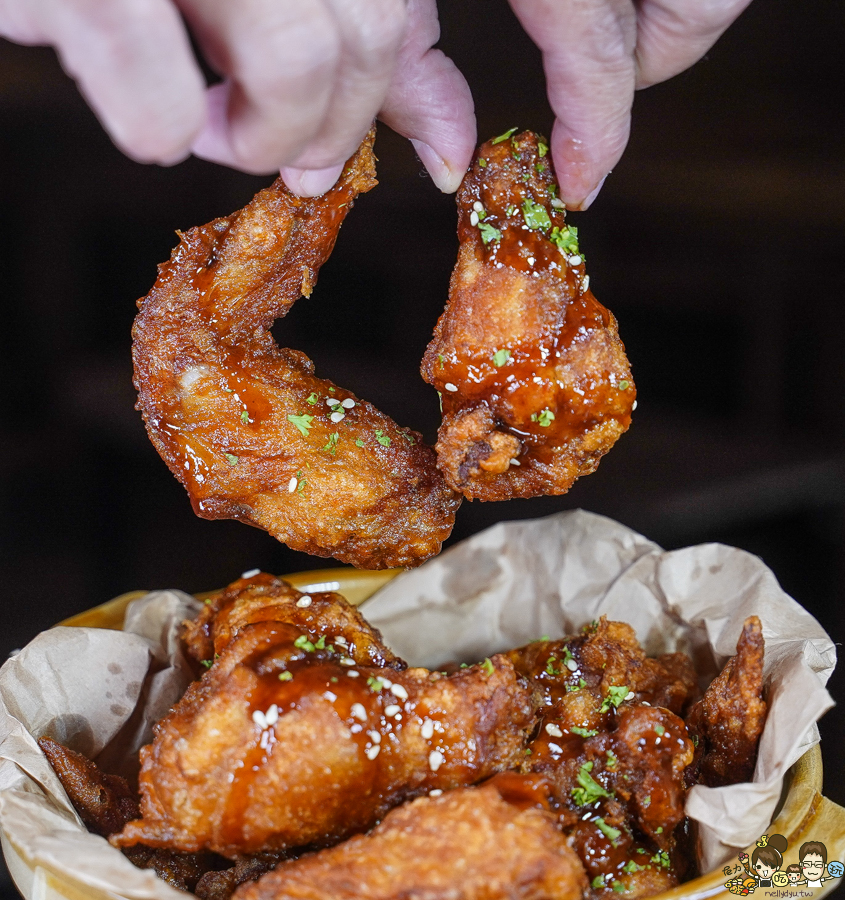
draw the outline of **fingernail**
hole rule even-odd
[[[606,174],[594,189],[579,206],[580,210],[586,210],[596,198],[601,190],[608,176]]]
[[[343,164],[321,169],[303,169],[292,167],[284,167],[279,171],[288,188],[294,193],[302,197],[314,197],[324,194],[334,186],[343,171]]]
[[[454,173],[440,155],[429,145],[420,141],[411,139],[411,142],[417,154],[437,187],[444,193],[454,193],[459,186],[464,173]]]

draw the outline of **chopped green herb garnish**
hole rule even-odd
[[[201,665],[208,669],[213,665],[213,660],[211,659],[207,659],[205,660],[201,660]]]
[[[663,826],[658,826],[656,830],[655,831],[656,834],[662,834],[664,829],[663,830]]]
[[[492,359],[494,366],[499,367],[503,366],[511,357],[511,351],[507,349],[501,349],[494,352]]]
[[[479,167],[484,168],[488,167],[487,166],[487,160],[484,158],[479,158],[478,163]]]
[[[578,228],[565,225],[561,228],[555,226],[550,233],[549,238],[558,248],[562,253],[570,255],[575,255],[580,254],[577,236]]]
[[[444,366],[445,361],[445,357],[441,354],[438,354],[437,358],[438,360],[440,369],[442,370]]]
[[[588,738],[596,735],[598,731],[594,729],[588,729],[582,728],[578,726],[573,726],[569,729],[572,733],[584,738]]]
[[[381,446],[389,447],[391,443],[390,438],[384,435],[383,431],[380,429],[375,431],[377,441]]]
[[[692,742],[694,747],[697,748],[699,745],[699,740],[698,735],[692,735]]]
[[[330,388],[329,386],[329,392],[331,393],[335,393],[336,390],[335,387],[331,386]]]
[[[627,888],[620,882],[614,881],[611,886],[613,891],[619,893],[627,892]]]
[[[630,692],[628,686],[610,686],[608,690],[608,695],[603,699],[600,711],[603,713],[608,712],[611,707],[616,708],[622,703]]]
[[[306,486],[308,482],[306,478],[300,478],[298,484],[297,489],[297,493],[303,493]]]
[[[416,439],[410,434],[408,430],[404,430],[400,429],[399,432],[402,437],[412,445],[416,445]]]
[[[530,198],[526,198],[522,205],[523,218],[527,226],[533,230],[544,230],[551,227],[552,223],[546,210],[542,205],[537,203]]]
[[[312,392],[308,397],[306,402],[313,406],[318,402],[319,398],[318,394]]]
[[[303,436],[307,437],[314,417],[306,414],[300,415],[291,415],[293,414],[287,416],[287,420],[293,424],[300,432]]]
[[[599,817],[594,820],[594,823],[599,829],[611,842],[615,842],[621,834],[620,830],[606,823],[603,818]]]
[[[293,674],[289,671],[283,671],[278,676],[279,680],[284,682],[293,680]]]
[[[538,144],[538,151],[540,158],[545,157],[548,151],[548,146],[544,143],[541,140]]]
[[[646,795],[642,800],[642,806],[646,808],[651,805],[651,799],[650,795]]]
[[[247,424],[249,421],[249,413],[247,409],[245,409],[241,412],[240,417],[242,423]]]
[[[567,663],[574,660],[572,653],[568,645],[566,645],[564,649],[564,662]]]
[[[671,867],[671,861],[667,851],[660,851],[649,859],[651,862],[659,865],[667,869]]]
[[[493,674],[494,670],[494,666],[492,662],[489,658],[485,658],[484,662],[480,666],[488,677]]]
[[[539,173],[546,171],[547,167],[546,163],[542,162],[538,162],[540,163],[535,164],[535,170]]]
[[[367,680],[367,684],[373,692],[380,692],[384,687],[383,681],[380,677],[376,677],[370,676]]]
[[[594,889],[598,889],[604,886],[605,882],[604,880],[604,876],[599,875],[594,878],[591,883],[591,887]]]
[[[624,379],[620,381],[618,385],[619,389],[623,391],[627,390],[630,385],[628,380]]]
[[[593,762],[588,762],[581,765],[580,769],[577,776],[577,781],[580,787],[572,789],[572,797],[577,806],[582,806],[592,803],[602,797],[610,797],[610,794],[598,783],[594,780],[590,774],[593,767]]]
[[[662,736],[665,732],[665,728],[662,724],[659,724],[655,725],[654,730],[658,735],[658,736]]]
[[[359,439],[356,439],[355,443],[357,447],[361,448],[365,446],[365,443],[361,438],[357,438]]]
[[[608,750],[606,754],[607,762],[607,768],[612,769],[616,767],[618,760],[612,750]]]
[[[313,642],[311,642],[307,636],[303,634],[298,637],[294,642],[294,646],[300,649],[302,649],[308,652],[312,652],[315,650],[315,646]]]
[[[555,670],[554,665],[556,659],[553,655],[548,658],[545,669],[545,672],[550,675],[555,676],[562,673],[562,669],[560,672]]]
[[[532,414],[531,420],[538,423],[542,427],[548,427],[555,418],[555,414],[549,409],[544,409],[539,414],[537,413]]]
[[[491,140],[491,144],[495,145],[505,141],[513,135],[517,131],[517,127],[514,127],[502,134]]]
[[[478,226],[482,240],[485,245],[495,241],[499,241],[502,235],[501,231],[488,223],[480,222]]]
[[[320,650],[325,649],[326,645],[325,640],[325,635],[321,635],[315,645],[315,649]]]
[[[329,437],[329,439],[327,443],[322,449],[329,452],[333,456],[335,455],[338,441],[339,439],[339,433],[332,433]]]
[[[338,683],[339,679],[335,676],[331,676],[330,681],[332,683]],[[333,650],[333,647],[330,647],[331,650]]]
[[[239,461],[239,456],[226,452],[224,455],[228,463],[232,466],[236,466]]]

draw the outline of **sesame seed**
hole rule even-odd
[[[365,754],[370,761],[374,760],[378,756],[380,751],[380,747],[376,745],[370,747],[365,750]]]
[[[473,211],[470,215],[470,222],[472,226],[477,226],[479,223],[479,217],[477,212]]]
[[[458,388],[454,384],[449,382],[445,384],[445,389],[448,391],[453,392],[457,392]]]
[[[565,209],[565,203],[559,198],[555,197],[551,199],[550,204],[554,209]]]
[[[570,659],[565,662],[566,667],[569,671],[574,672],[578,670],[578,663],[574,659]]]
[[[259,568],[255,568],[249,570],[242,573],[241,578],[247,579],[254,577],[259,574],[261,570]]]
[[[429,755],[428,760],[429,768],[434,772],[436,772],[444,762],[444,756],[440,751],[434,750]]]
[[[312,598],[307,595],[303,595],[296,603],[297,608],[305,608],[309,607],[312,603]]]
[[[630,700],[634,699],[635,695],[633,691],[629,691],[627,695],[625,696],[624,700]]]
[[[335,412],[331,413],[330,418],[331,422],[337,424],[345,418],[345,413],[340,411]]]
[[[354,703],[351,708],[350,712],[352,716],[360,721],[366,721],[367,717],[367,713],[364,707],[361,703]]]
[[[519,460],[515,458],[513,458],[508,461],[510,465],[519,467],[521,464]]]
[[[400,706],[396,704],[389,704],[384,710],[385,716],[389,717],[393,717],[397,715],[401,710]]]
[[[350,398],[346,398],[341,402],[341,406],[346,409],[352,409],[356,405],[354,400]]]
[[[573,266],[577,266],[582,263],[582,259],[580,255],[573,255],[568,260],[569,264]]]
[[[332,407],[336,406],[341,402],[336,398],[327,398],[325,402],[327,406]]]
[[[381,740],[381,734],[376,731],[369,731],[368,735],[374,744],[380,744]]]
[[[349,670],[346,674],[350,677],[354,678],[358,678],[360,673],[356,670]]]
[[[327,700],[332,703],[337,700],[337,695],[330,691],[323,692],[323,697]]]
[[[391,684],[389,689],[394,695],[400,699],[404,700],[408,700],[408,694],[404,687],[400,685],[395,684]]]
[[[255,710],[252,714],[252,718],[253,722],[261,728],[264,729],[267,727],[267,724],[265,716],[263,712],[259,710]]]
[[[583,291],[587,291],[589,287],[590,279],[589,275],[585,275],[582,281],[582,289]]]
[[[348,642],[346,638],[341,635],[336,635],[334,638],[334,643],[344,647],[348,647]]]
[[[536,261],[534,257],[529,257],[527,261],[529,265],[530,266],[534,266],[535,262]]]
[[[475,201],[473,204],[473,210],[479,213],[483,212],[484,208],[480,201]]]
[[[276,704],[272,704],[265,713],[265,720],[268,726],[275,725],[279,718],[279,712]]]
[[[632,405],[632,411],[635,411],[637,407],[638,403],[638,402],[636,399]]]
[[[355,665],[355,660],[349,657],[344,657],[340,660],[340,664],[346,666],[350,666]]]
[[[646,701],[642,701],[642,705],[648,706],[652,705]]]
[[[288,492],[293,492],[296,490],[298,482],[297,478],[294,475],[290,480],[288,484]]]
[[[428,796],[434,798],[441,796],[443,793],[442,789],[435,789],[431,791],[430,791]]]
[[[389,680],[379,675],[379,680],[383,688],[390,689],[394,683]]]
[[[553,723],[547,723],[545,726],[546,733],[553,737],[562,737],[563,733],[560,727]]]
[[[429,719],[424,719],[421,729],[421,734],[424,739],[428,740],[433,736],[434,730],[434,722]]]

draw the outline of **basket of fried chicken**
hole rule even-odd
[[[835,664],[834,646],[817,622],[785,593],[759,558],[718,544],[667,552],[616,522],[581,512],[494,526],[415,570],[399,574],[358,609],[344,598],[359,573],[338,569],[332,579],[293,581],[254,571],[201,600],[176,591],[157,591],[108,609],[99,628],[59,627],[39,636],[0,670],[0,819],[9,867],[24,896],[176,898],[174,889],[217,900],[408,898],[474,900],[653,896],[672,889],[690,897],[727,889],[723,868],[774,828],[786,834],[796,853],[800,834],[845,850],[843,812],[820,796],[816,720],[832,703],[823,685]]]

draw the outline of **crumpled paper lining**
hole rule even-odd
[[[400,575],[367,602],[365,613],[395,651],[413,665],[437,666],[447,661],[474,661],[545,635],[560,637],[603,615],[631,623],[649,655],[680,649],[693,657],[704,687],[733,653],[745,617],[759,615],[766,642],[765,674],[770,707],[753,782],[725,788],[694,787],[687,798],[687,814],[699,822],[699,867],[708,872],[764,833],[775,811],[786,770],[819,739],[815,722],[833,703],[824,686],[835,665],[835,646],[816,620],[780,589],[771,571],[755,556],[717,543],[668,552],[624,526],[599,516],[576,510],[537,520],[499,524],[456,546],[420,568]],[[96,759],[106,771],[134,774],[138,748],[150,739],[152,725],[183,692],[190,675],[177,638],[180,620],[195,614],[200,603],[182,592],[159,590],[130,605],[123,632],[58,627],[42,634],[0,669],[0,823],[27,857],[99,888],[133,900],[174,900],[181,896],[148,871],[139,870],[101,838],[85,831],[32,736],[48,735]]]

